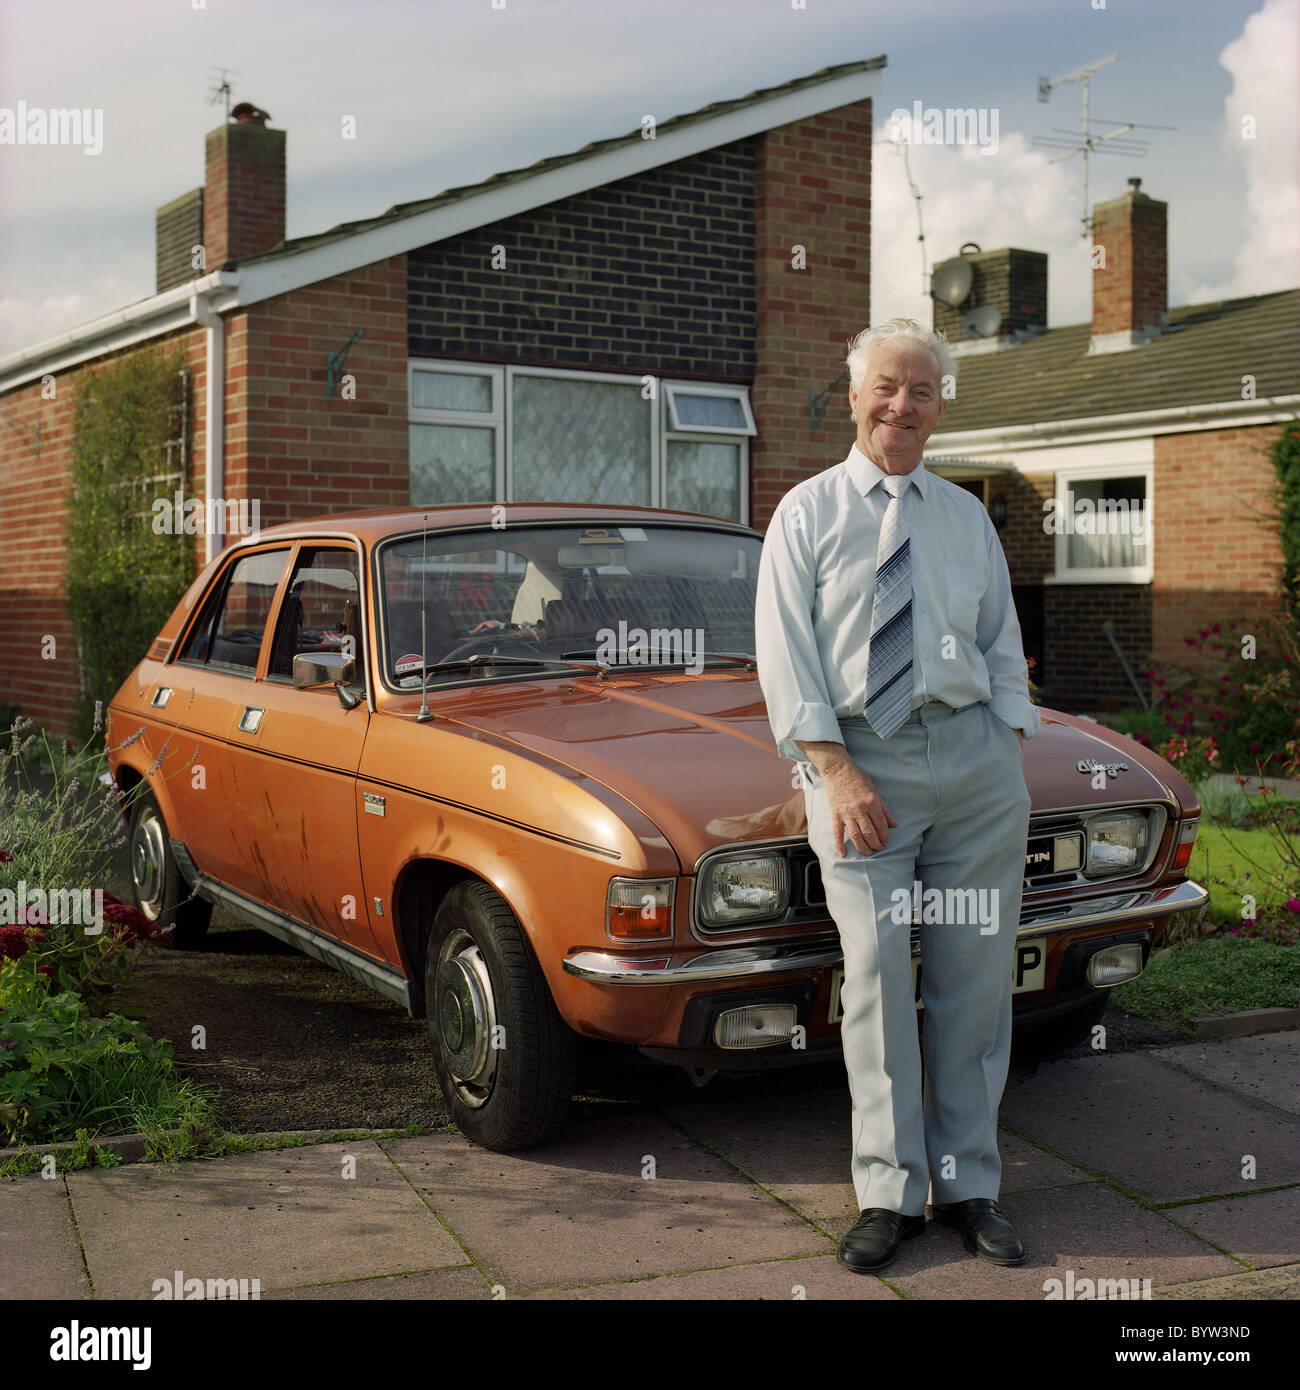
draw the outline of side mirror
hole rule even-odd
[[[344,707],[351,709],[360,703],[359,698],[346,687],[356,683],[356,659],[340,653],[302,653],[294,656],[292,665],[293,685],[299,689],[309,689],[328,684],[334,686]]]

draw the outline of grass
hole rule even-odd
[[[1208,915],[1212,921],[1225,926],[1241,924],[1244,894],[1256,895],[1258,908],[1279,907],[1287,899],[1277,891],[1270,893],[1262,881],[1271,873],[1282,873],[1284,863],[1280,848],[1269,832],[1261,829],[1233,829],[1202,819],[1188,871],[1210,894]]]
[[[419,1136],[426,1131],[422,1125],[413,1123],[399,1129],[371,1130],[350,1129],[308,1134],[290,1134],[256,1137],[195,1125],[188,1126],[177,1133],[154,1133],[146,1140],[145,1161],[165,1163],[197,1158],[210,1158],[272,1150],[278,1150],[358,1140]],[[78,1148],[50,1154],[57,1172],[71,1171],[88,1167],[116,1167],[123,1161],[115,1150],[95,1146],[85,1130],[77,1134]],[[0,1164],[0,1179],[30,1174],[42,1169],[48,1156],[38,1148],[29,1148]],[[455,1131],[455,1125],[445,1125],[442,1130]]]
[[[1300,950],[1257,940],[1222,936],[1186,942],[1154,953],[1141,977],[1115,989],[1111,997],[1126,1011],[1147,1017],[1172,1031],[1184,1035],[1192,1032],[1191,1021],[1199,1017],[1253,1009],[1300,1006]]]

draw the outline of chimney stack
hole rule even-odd
[[[1092,232],[1093,256],[1091,353],[1118,351],[1137,346],[1158,336],[1167,325],[1167,204],[1153,199],[1140,191],[1140,178],[1129,178],[1129,190],[1119,198],[1094,206]]]
[[[1047,254],[1009,247],[986,252],[975,249],[973,253],[964,252],[956,259],[968,262],[971,272],[971,289],[960,306],[952,306],[933,298],[933,328],[944,335],[950,344],[983,341],[964,327],[965,316],[971,308],[989,307],[997,310],[1001,318],[992,340],[1008,340],[1047,327]]]
[[[206,136],[206,164],[203,217],[206,270],[216,270],[226,261],[237,260],[274,249],[285,240],[285,166],[286,132],[267,127],[269,115],[252,104],[242,101],[231,110],[231,120]]]

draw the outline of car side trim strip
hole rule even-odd
[[[240,918],[403,1006],[411,1017],[416,1016],[409,981],[394,967],[374,960],[309,926],[207,876],[199,873],[194,883],[196,892]]]
[[[603,984],[659,986],[791,973],[843,964],[843,955],[839,944],[821,943],[748,946],[710,952],[694,957],[687,964],[672,966],[662,959],[638,962],[636,958],[595,950],[578,951],[561,962],[565,973]],[[1037,914],[1022,914],[1017,936],[1031,937],[1083,927],[1145,920],[1200,907],[1209,899],[1205,889],[1190,880],[1177,885],[1050,908]]]

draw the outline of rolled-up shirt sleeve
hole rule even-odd
[[[817,576],[809,509],[784,498],[768,526],[760,560],[755,611],[755,647],[759,680],[779,755],[797,762],[808,761],[798,742],[844,742],[827,688],[814,628],[814,606]]]
[[[1012,595],[1008,566],[1000,543],[990,521],[987,525],[988,568],[989,582],[980,604],[976,644],[984,658],[990,687],[989,705],[993,713],[1014,729],[1021,729],[1026,737],[1032,737],[1040,727],[1041,715],[1029,698],[1027,665],[1023,653],[1022,637]]]

